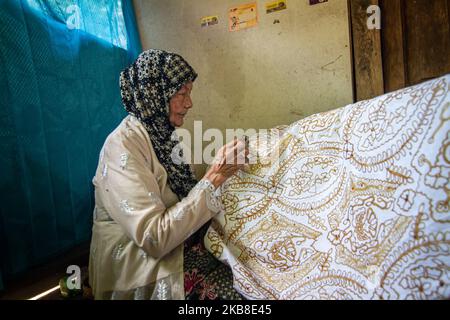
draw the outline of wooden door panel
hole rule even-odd
[[[382,49],[385,92],[391,92],[406,87],[408,82],[407,78],[406,61],[406,49],[404,44],[403,33],[404,28],[403,7],[403,0],[390,0],[386,1],[381,1],[380,5],[382,14],[382,32],[381,32],[383,48]]]
[[[367,8],[371,5],[379,5],[379,0],[350,0],[351,29],[353,42],[353,51],[355,90],[355,95],[357,100],[369,99],[375,96],[383,94],[384,90],[381,46],[380,31],[376,30],[372,30],[368,33],[367,22]]]
[[[450,0],[349,0],[353,47],[355,92],[356,100],[368,99],[385,92],[389,92],[409,86],[450,73]],[[378,4],[381,9],[381,15],[382,21],[381,30],[369,30],[365,25],[368,16],[366,10],[370,4]]]
[[[407,68],[409,85],[417,84],[425,80],[437,77],[450,72],[450,38],[448,0],[411,0],[405,2],[404,11],[405,9],[406,32],[405,41],[407,45]]]

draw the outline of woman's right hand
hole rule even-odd
[[[238,170],[243,169],[248,162],[247,156],[249,152],[245,142],[241,140],[235,138],[233,141],[227,144],[220,149],[210,168],[205,175],[204,178],[209,180],[216,188],[223,184],[227,179],[235,174]]]

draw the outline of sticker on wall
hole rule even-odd
[[[237,31],[252,27],[257,25],[257,3],[252,3],[244,5],[234,7],[229,10],[229,31]]]
[[[206,16],[208,17],[203,17],[201,20],[201,27],[206,27],[218,24],[219,22],[219,17],[217,16]]]
[[[328,0],[308,0],[310,1],[310,5],[314,5],[322,3],[328,2]]]
[[[274,1],[270,2],[265,5],[267,14],[274,12],[283,10],[287,9],[286,1]]]

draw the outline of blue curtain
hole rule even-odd
[[[92,179],[97,164],[99,151],[106,137],[117,125],[125,115],[121,104],[119,88],[119,72],[136,58],[141,49],[131,0],[0,0],[0,223],[0,290],[7,281],[33,266],[40,264],[72,247],[89,240],[92,225],[93,195]]]

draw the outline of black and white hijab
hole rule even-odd
[[[196,185],[197,181],[189,165],[185,164],[174,164],[171,156],[173,149],[180,143],[173,127],[169,122],[169,99],[188,82],[197,79],[197,74],[189,64],[179,55],[161,50],[152,49],[141,53],[135,62],[128,68],[121,72],[120,79],[120,85],[122,100],[127,112],[137,118],[144,126],[148,132],[156,154],[160,162],[167,171],[169,185],[172,191],[181,199],[187,196],[190,190]]]

